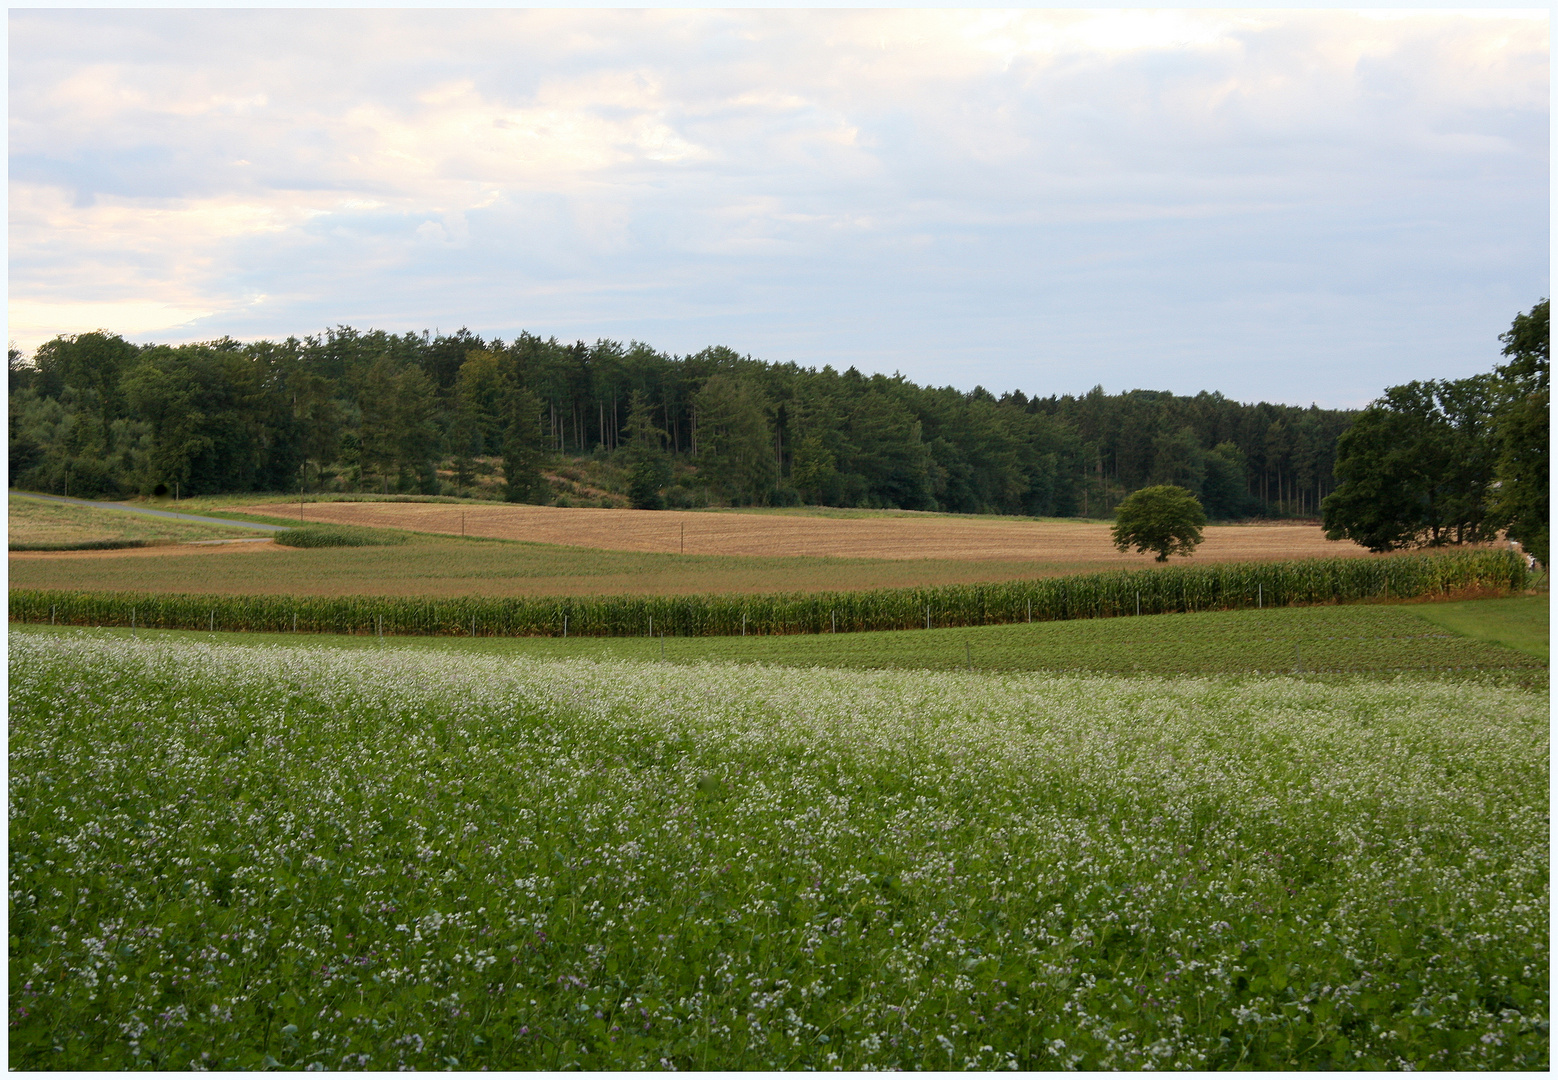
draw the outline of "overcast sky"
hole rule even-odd
[[[130,11],[9,11],[9,337],[28,351],[53,335],[106,327],[143,342],[304,335],[332,325],[643,341],[679,355],[718,343],[766,360],[902,373],[921,383],[1045,394],[1142,387],[1329,406],[1362,405],[1392,383],[1490,370],[1512,317],[1549,293],[1549,28],[1546,10],[1507,13],[1272,11]]]

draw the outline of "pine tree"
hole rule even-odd
[[[654,426],[650,408],[637,390],[632,394],[627,425],[628,437],[626,452],[629,465],[629,497],[635,509],[661,510],[665,508],[663,489],[669,484],[671,476],[670,462],[663,448],[664,432]]]
[[[503,451],[506,501],[536,503],[545,501],[548,489],[540,470],[545,458],[541,418],[543,407],[538,397],[529,389],[520,387],[509,395],[507,425],[505,431]]]

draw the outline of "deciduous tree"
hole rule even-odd
[[[1165,562],[1171,554],[1192,555],[1202,540],[1202,531],[1206,518],[1201,504],[1189,490],[1173,485],[1157,485],[1136,490],[1118,505],[1112,533],[1115,546],[1123,552],[1134,546],[1139,553],[1153,552],[1157,562]]]

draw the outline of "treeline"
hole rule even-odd
[[[10,484],[83,496],[325,490],[467,494],[479,463],[501,459],[509,499],[540,502],[551,497],[541,471],[567,457],[606,459],[631,470],[635,505],[810,504],[1036,515],[1106,515],[1128,492],[1152,483],[1175,483],[1196,492],[1213,518],[1314,514],[1333,486],[1334,446],[1355,412],[1233,402],[1214,392],[1188,397],[1146,390],[1042,398],[919,386],[903,378],[762,362],[721,347],[676,357],[637,343],[566,344],[525,334],[510,342],[472,335],[391,334],[341,327],[307,339],[138,346],[106,331],[55,338],[30,357],[10,353]]]
[[[1335,473],[1339,486],[1323,503],[1323,521],[1329,538],[1352,540],[1376,551],[1492,540],[1504,535],[1517,540],[1541,563],[1548,562],[1550,519],[1549,399],[1550,303],[1545,299],[1515,319],[1509,331],[1499,337],[1508,361],[1489,373],[1458,380],[1419,381],[1388,388],[1339,440]]]

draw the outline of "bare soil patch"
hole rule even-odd
[[[309,503],[303,513],[306,521],[393,528],[455,536],[465,535],[618,551],[771,557],[808,556],[897,560],[1043,561],[1140,566],[1151,562],[1151,556],[1120,553],[1113,548],[1107,523],[931,517],[838,518],[764,514],[655,511],[513,505],[459,507],[449,504]],[[1208,526],[1196,561],[1246,561],[1368,555],[1358,544],[1326,540],[1319,526],[1306,523]],[[281,507],[272,504],[229,508],[235,512],[276,516]]]

